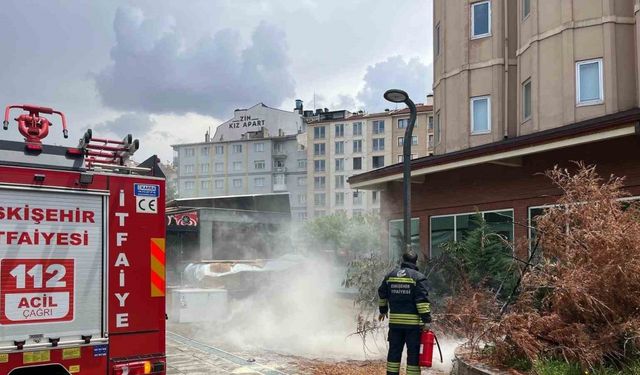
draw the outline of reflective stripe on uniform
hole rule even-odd
[[[415,280],[409,277],[390,277],[387,279],[387,283],[399,283],[416,284]]]
[[[388,300],[386,299],[380,299],[379,302],[379,306],[382,307],[387,306],[388,304]]]
[[[431,312],[430,305],[430,303],[417,303],[416,305],[418,312],[418,313],[423,314]]]
[[[420,367],[419,366],[407,365],[406,375],[420,375],[421,373]]]
[[[387,372],[398,373],[400,369],[400,363],[398,362],[387,362]]]
[[[420,317],[416,314],[407,314],[389,313],[389,323],[392,324],[415,325],[420,325],[421,321]]]

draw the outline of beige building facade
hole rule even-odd
[[[380,195],[378,191],[364,191],[351,188],[347,181],[351,176],[395,164],[402,160],[402,140],[409,117],[408,109],[369,114],[360,113],[356,114],[345,111],[324,112],[307,122],[306,142],[307,158],[307,211],[310,218],[342,212],[350,216],[378,212],[380,205]],[[412,154],[414,158],[431,155],[433,151],[429,146],[429,140],[433,138],[433,114],[431,105],[417,105],[418,113],[412,139]]]
[[[636,0],[515,0],[434,0],[434,83],[436,128],[435,153],[442,154],[541,131],[638,107],[638,12],[640,2]]]

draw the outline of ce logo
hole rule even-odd
[[[143,198],[139,198],[137,205],[138,205],[139,212],[154,212],[154,214],[157,210],[157,200],[155,199]]]

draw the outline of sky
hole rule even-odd
[[[66,112],[71,139],[64,141],[58,119],[54,119],[48,142],[73,146],[87,128],[91,128],[96,136],[122,138],[129,132],[142,143],[134,159],[141,161],[156,153],[166,162],[172,159],[172,144],[203,141],[206,129],[215,127],[233,116],[234,108],[247,108],[260,102],[275,108],[293,110],[295,99],[302,99],[306,109],[318,108],[377,111],[396,107],[381,97],[388,88],[404,88],[416,102],[423,102],[432,85],[432,0],[102,0],[82,1],[60,0],[3,0],[0,18],[0,105],[33,103]],[[21,140],[13,121],[10,130],[2,134],[4,139]]]

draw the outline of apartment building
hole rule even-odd
[[[172,145],[174,152],[174,164],[178,170],[177,185],[180,198],[263,194],[289,192],[292,217],[299,220],[305,220],[307,216],[306,192],[307,174],[306,150],[299,144],[297,137],[306,129],[302,117],[302,103],[298,102],[296,111],[290,112],[268,107],[261,103],[250,108],[235,110],[233,118],[217,126],[213,137],[207,133],[203,142]]]
[[[352,188],[347,181],[350,176],[394,164],[402,160],[402,141],[409,118],[409,111],[405,109],[370,114],[352,113],[348,111],[316,112],[315,116],[308,118],[307,127],[308,191],[307,202],[309,215],[316,217],[341,212],[351,216],[371,212],[379,212],[380,196],[379,191],[365,191]],[[429,140],[433,138],[433,119],[431,105],[417,105],[418,114],[412,140],[412,154],[414,158],[430,155],[433,149],[429,147]]]
[[[462,239],[471,226],[471,216],[478,212],[506,239],[534,239],[535,218],[561,194],[542,173],[556,165],[574,169],[573,160],[595,165],[602,176],[626,176],[625,189],[633,196],[640,196],[640,156],[636,151],[639,145],[640,97],[638,80],[640,67],[640,0],[563,0],[553,1],[531,0],[434,0],[434,156],[412,160],[412,208],[414,213],[412,235],[416,243],[426,257],[438,255],[443,243]],[[391,255],[396,257],[401,248],[392,240],[401,234],[402,207],[398,203],[402,197],[401,166],[394,165],[352,177],[349,181],[352,188],[383,191],[381,209],[385,221],[384,234]],[[529,248],[517,248],[518,255],[525,256]]]

